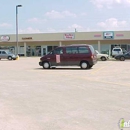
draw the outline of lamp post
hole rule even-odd
[[[17,50],[16,52],[17,56],[19,52],[18,43],[18,8],[23,6],[21,5],[17,5],[16,8],[16,41],[17,45],[16,46],[16,50]]]

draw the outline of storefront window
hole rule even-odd
[[[53,50],[53,46],[47,46],[48,53],[49,52]]]
[[[109,52],[110,46],[110,44],[106,44],[102,45],[101,43],[101,53],[104,54],[108,54],[109,56],[109,54],[110,50]]]
[[[35,56],[41,56],[41,46],[36,46],[35,51],[34,55],[35,53]]]
[[[128,49],[127,50],[127,45],[121,45],[121,46],[123,53],[126,53]]]
[[[57,46],[47,46],[47,48],[48,52],[49,52],[55,49]]]
[[[27,56],[31,56],[31,47],[29,45],[26,50],[28,51],[26,51],[27,55]]]
[[[127,51],[130,51],[130,45],[127,45]]]

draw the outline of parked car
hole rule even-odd
[[[130,59],[130,52],[127,52],[127,53],[120,55],[115,56],[115,58],[116,60],[125,61],[125,59]]]
[[[7,50],[0,50],[0,59],[5,59],[12,60],[16,60],[17,56],[13,54]]]
[[[112,49],[112,57],[115,57],[117,55],[122,55],[123,54],[123,50],[119,47],[116,47]]]
[[[95,51],[93,47],[94,46],[83,44],[77,44],[79,45],[75,45],[61,46],[56,48],[48,54],[40,58],[39,66],[40,65],[41,67],[42,65],[44,69],[48,69],[53,66],[79,66],[83,69],[88,69],[90,68],[97,63],[97,56]]]
[[[106,61],[109,57],[107,54],[102,54],[100,53],[96,50],[95,49],[97,56],[98,60]]]

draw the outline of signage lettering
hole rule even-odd
[[[22,40],[31,40],[33,38],[31,37],[23,37]]]

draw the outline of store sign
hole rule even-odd
[[[75,37],[74,33],[68,33],[64,34],[64,39],[74,39]]]
[[[103,32],[103,35],[104,39],[114,39],[114,32]]]
[[[101,37],[101,34],[95,34],[94,37]]]
[[[123,37],[125,35],[123,34],[116,34],[117,37]]]
[[[6,42],[10,40],[10,37],[6,35],[2,35],[4,36],[1,36],[1,41]]]
[[[22,40],[32,40],[32,37],[23,37]]]

